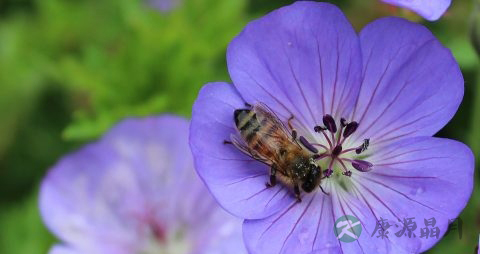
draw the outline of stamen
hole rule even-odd
[[[335,121],[331,115],[328,114],[323,117],[323,122],[326,128],[332,133],[336,133],[337,129],[337,127]]]
[[[316,143],[309,143],[315,146],[318,146],[324,148],[325,150],[329,150],[327,149],[329,148],[324,145]]]
[[[357,147],[343,149],[343,143],[357,131],[360,124],[356,121],[348,122],[343,116],[340,120],[339,130],[334,119],[329,113],[323,116],[323,122],[324,126],[315,126],[314,129],[317,133],[322,133],[329,144],[329,148],[328,146],[316,143],[309,143],[304,137],[300,137],[300,142],[309,150],[316,153],[313,157],[313,160],[317,161],[330,156],[329,164],[323,172],[324,177],[330,177],[334,171],[335,162],[338,161],[343,171],[342,174],[346,176],[352,176],[352,171],[348,169],[352,167],[361,172],[367,172],[372,170],[373,164],[367,161],[358,159],[352,159],[341,157],[340,156],[347,153],[355,151],[358,155],[363,152],[369,147],[369,139],[365,139],[361,145]],[[313,146],[319,146],[325,149],[322,154],[317,154],[318,150]],[[352,163],[347,169],[346,162]],[[330,131],[330,136],[326,131]],[[335,134],[339,131],[337,135]]]
[[[340,153],[341,155],[342,150],[342,146],[341,145],[337,145],[333,150],[332,152],[332,156],[335,157],[337,157]]]
[[[343,154],[353,151],[355,151],[359,148],[351,148],[344,150],[340,153]]]
[[[353,167],[358,170],[362,172],[367,172],[371,170],[373,166],[373,164],[367,161],[361,160],[354,160],[351,162]]]
[[[317,154],[313,155],[312,159],[313,158],[315,160],[320,160],[328,156],[330,156],[330,154],[326,153],[322,153],[324,154]]]
[[[344,132],[343,133],[343,137],[346,138],[348,137],[356,131],[359,125],[357,122],[353,121],[354,122],[351,122],[347,124]]]
[[[342,134],[345,127],[343,124],[343,123],[341,123],[341,127],[340,127],[338,139],[336,139],[336,144],[334,145],[338,146],[336,145],[341,145],[343,143]],[[344,118],[341,119],[345,120],[344,122],[345,124],[346,122],[346,120]]]
[[[318,133],[322,131],[323,129],[323,131],[327,129],[326,128],[321,126],[317,126],[319,125],[315,126],[314,127],[314,131]]]
[[[318,149],[316,148],[311,144],[302,136],[300,136],[299,141],[301,142],[303,146],[309,150],[314,153],[318,153]]]
[[[324,136],[329,144],[330,148],[330,149],[334,147],[333,146],[332,142],[328,136],[325,132],[326,128],[319,126],[315,126],[314,129],[314,131],[318,133],[321,132]]]
[[[333,166],[335,159],[331,159],[331,160],[328,167],[325,171],[325,173],[324,171],[326,177],[329,177],[333,172]]]
[[[330,133],[331,139],[333,144],[332,147],[335,147],[337,145],[336,140],[335,133],[331,132]]]
[[[332,175],[333,171],[332,169],[328,168],[323,171],[324,176],[328,178],[329,177]]]
[[[364,139],[364,141],[362,145],[355,150],[357,154],[359,154],[363,152],[368,149],[369,143],[369,139]]]
[[[348,170],[346,166],[341,159],[337,160],[339,161],[344,171],[342,174],[347,176],[351,176],[351,174],[352,174],[350,170]]]
[[[167,240],[167,236],[164,228],[158,223],[153,219],[148,219],[148,224],[152,233],[154,238],[160,243],[161,243],[165,244]]]

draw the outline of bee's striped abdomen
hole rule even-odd
[[[258,118],[256,113],[253,110],[241,109],[235,111],[234,115],[237,128],[249,147],[264,157],[271,158],[276,155],[274,153],[277,147],[270,147],[272,143],[271,142],[272,136],[277,132],[279,127],[275,125],[270,121],[266,118]]]
[[[235,110],[234,115],[236,126],[247,143],[251,143],[259,130],[260,130],[261,126],[257,119],[256,114],[254,111],[245,109],[241,109],[239,110]]]

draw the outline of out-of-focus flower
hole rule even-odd
[[[170,11],[176,7],[180,2],[180,0],[149,0],[149,5],[157,9],[162,12],[166,12]]]
[[[245,219],[243,230],[247,249],[253,253],[318,253],[322,251],[352,253],[403,253],[422,252],[432,247],[446,231],[449,221],[457,217],[468,201],[472,191],[474,162],[471,150],[463,144],[452,140],[432,137],[454,116],[463,97],[464,83],[459,67],[451,53],[423,26],[398,18],[382,18],[366,26],[358,36],[338,7],[325,3],[297,2],[250,23],[230,44],[227,51],[227,64],[234,85],[223,83],[208,83],[201,91],[194,105],[190,133],[190,142],[197,172],[223,207],[230,212]],[[318,153],[315,162],[329,177],[322,180],[321,184],[327,195],[317,188],[311,193],[301,192],[302,202],[297,202],[291,189],[282,184],[269,188],[265,184],[269,178],[269,167],[247,156],[233,146],[222,142],[239,132],[235,129],[234,111],[259,102],[266,104],[285,123],[290,116],[294,116],[293,126],[303,138],[318,147]],[[345,228],[338,221],[345,215],[357,217],[363,229],[355,242],[343,243],[334,232],[334,228]],[[424,220],[430,220],[438,237],[419,237]]]
[[[382,0],[383,2],[402,7],[409,9],[417,13],[426,19],[432,21],[438,20],[446,11],[451,4],[451,0]]]
[[[211,253],[216,254],[245,253],[241,232],[241,221],[228,214],[218,206],[202,183],[195,174],[188,145],[188,122],[184,119],[172,116],[125,120],[112,129],[98,142],[87,145],[78,151],[64,157],[48,174],[42,183],[40,195],[40,207],[42,216],[47,226],[63,243],[52,248],[51,253],[113,253],[117,254],[148,253]]]

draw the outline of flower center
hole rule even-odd
[[[153,220],[147,222],[147,228],[146,237],[139,253],[144,254],[162,254],[183,253],[187,253],[191,248],[182,229],[168,230],[157,222]]]
[[[340,168],[344,176],[351,176],[352,172],[346,167],[350,163],[352,167],[361,172],[367,172],[371,170],[374,164],[361,159],[361,154],[369,147],[369,139],[364,139],[363,143],[358,146],[350,147],[345,147],[345,143],[358,128],[359,124],[355,121],[347,122],[344,117],[339,120],[340,126],[338,130],[336,120],[330,115],[328,114],[323,117],[323,126],[315,126],[314,131],[322,135],[325,139],[326,144],[313,143],[309,143],[304,138],[299,141],[311,151],[317,153],[314,158],[318,164],[325,165],[324,176],[329,177],[333,174],[335,168]],[[322,147],[325,150],[319,154],[318,151],[314,146]]]

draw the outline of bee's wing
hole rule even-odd
[[[234,146],[241,151],[246,154],[250,156],[252,156],[252,154],[249,148],[245,142],[239,138],[238,137],[237,135],[232,133],[231,135],[230,133],[230,139]]]
[[[230,136],[231,142],[232,142],[234,146],[247,155],[254,159],[269,165],[271,165],[272,161],[270,159],[261,157],[256,153],[250,149],[246,143],[236,135],[232,133]]]
[[[289,131],[285,125],[279,118],[266,104],[259,102],[254,105],[253,109],[256,113],[259,121],[262,121],[262,118],[266,118],[269,121],[274,125],[278,126],[279,128],[280,133],[277,132],[277,135],[282,135],[282,134],[287,138],[292,136],[291,132]]]

